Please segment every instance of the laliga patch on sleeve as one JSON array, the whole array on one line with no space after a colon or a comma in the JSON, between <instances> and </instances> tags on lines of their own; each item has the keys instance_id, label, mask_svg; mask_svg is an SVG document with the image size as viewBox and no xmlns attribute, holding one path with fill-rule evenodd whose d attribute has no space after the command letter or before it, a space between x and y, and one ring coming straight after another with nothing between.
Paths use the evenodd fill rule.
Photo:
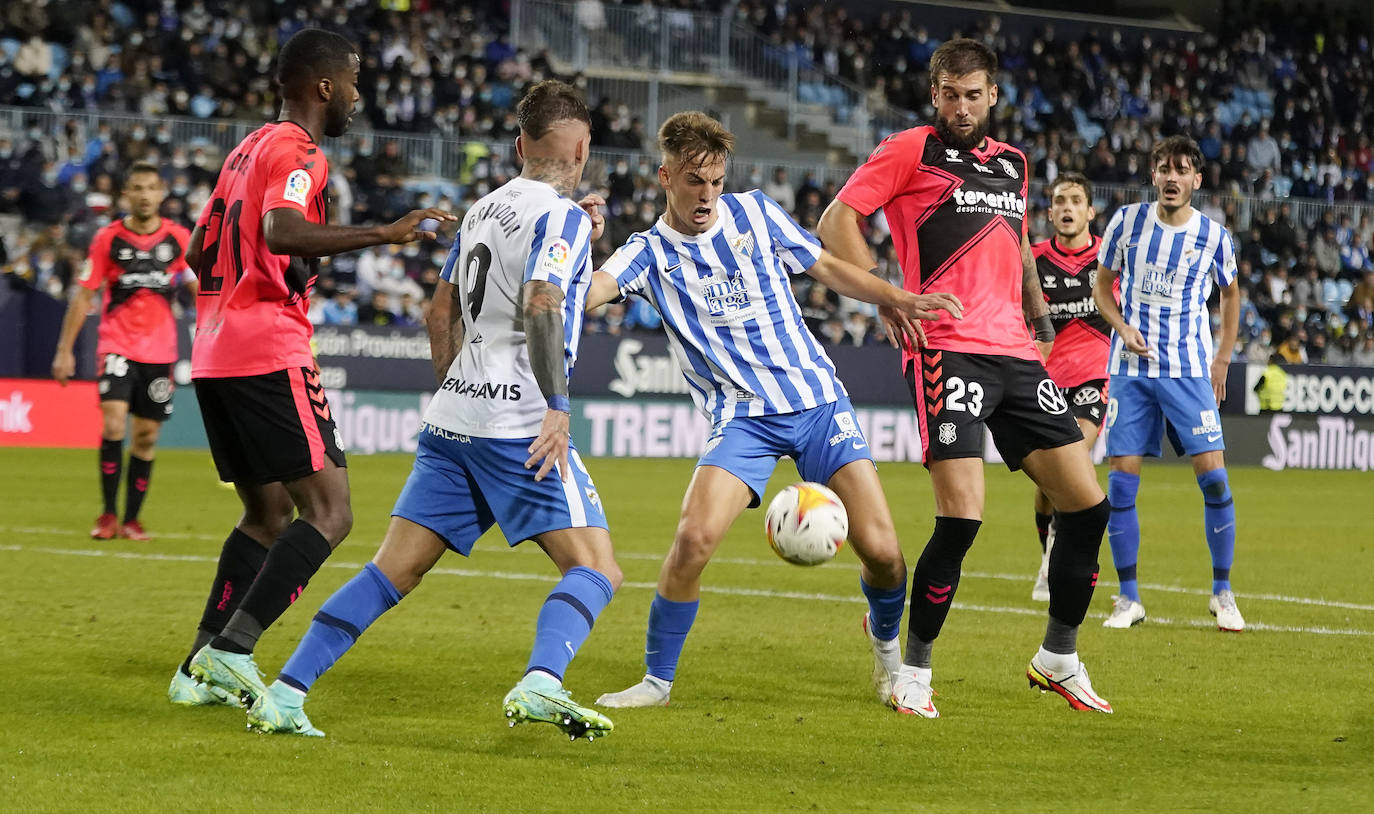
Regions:
<instances>
[{"instance_id":1,"label":"laliga patch on sleeve","mask_svg":"<svg viewBox=\"0 0 1374 814\"><path fill-rule=\"evenodd\" d=\"M557 238L547 246L542 264L543 270L548 273L561 276L567 266L571 252L571 248L568 242L561 238Z\"/></svg>"},{"instance_id":2,"label":"laliga patch on sleeve","mask_svg":"<svg viewBox=\"0 0 1374 814\"><path fill-rule=\"evenodd\" d=\"M296 169L288 176L282 196L285 200L297 203L302 206L306 205L308 197L312 184L312 180L308 172L303 169Z\"/></svg>"}]
</instances>

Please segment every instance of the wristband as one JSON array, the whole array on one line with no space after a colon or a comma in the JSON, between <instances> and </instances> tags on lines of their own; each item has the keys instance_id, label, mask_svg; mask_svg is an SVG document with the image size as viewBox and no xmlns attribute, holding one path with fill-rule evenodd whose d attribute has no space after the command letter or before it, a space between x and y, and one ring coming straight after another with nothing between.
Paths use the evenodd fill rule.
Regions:
<instances>
[{"instance_id":1,"label":"wristband","mask_svg":"<svg viewBox=\"0 0 1374 814\"><path fill-rule=\"evenodd\" d=\"M548 397L546 401L548 409L571 414L571 405L568 395L556 394Z\"/></svg>"},{"instance_id":2,"label":"wristband","mask_svg":"<svg viewBox=\"0 0 1374 814\"><path fill-rule=\"evenodd\" d=\"M1053 342L1055 338L1055 333L1053 327L1051 317L1047 314L1031 319L1031 324L1035 332L1035 340L1041 342Z\"/></svg>"}]
</instances>

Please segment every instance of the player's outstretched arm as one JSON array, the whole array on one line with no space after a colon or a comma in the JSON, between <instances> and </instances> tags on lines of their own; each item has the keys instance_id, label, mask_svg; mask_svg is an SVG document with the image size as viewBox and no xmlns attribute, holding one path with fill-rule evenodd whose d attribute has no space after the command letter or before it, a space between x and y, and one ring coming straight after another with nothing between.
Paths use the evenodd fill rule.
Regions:
<instances>
[{"instance_id":1,"label":"player's outstretched arm","mask_svg":"<svg viewBox=\"0 0 1374 814\"><path fill-rule=\"evenodd\" d=\"M1215 359L1212 363L1210 373L1213 390L1218 406L1226 397L1226 377L1230 362L1234 352L1238 334L1240 300L1238 283L1233 280L1230 284L1220 288L1221 333Z\"/></svg>"},{"instance_id":2,"label":"player's outstretched arm","mask_svg":"<svg viewBox=\"0 0 1374 814\"><path fill-rule=\"evenodd\" d=\"M896 309L915 319L935 320L940 318L939 311L944 311L956 318L962 318L962 304L955 295L943 293L917 294L894 286L878 277L873 270L866 270L823 249L817 261L806 273L839 294L877 305Z\"/></svg>"},{"instance_id":3,"label":"player's outstretched arm","mask_svg":"<svg viewBox=\"0 0 1374 814\"><path fill-rule=\"evenodd\" d=\"M437 283L426 322L436 383L442 385L453 362L462 344L465 333L458 287L441 278Z\"/></svg>"},{"instance_id":4,"label":"player's outstretched arm","mask_svg":"<svg viewBox=\"0 0 1374 814\"><path fill-rule=\"evenodd\" d=\"M263 234L269 251L275 254L309 257L323 257L383 244L406 243L422 239L435 239L436 231L420 228L423 221L453 222L457 217L444 210L433 208L413 210L392 224L360 227L312 223L298 210L291 207L279 207L266 213L263 218Z\"/></svg>"},{"instance_id":5,"label":"player's outstretched arm","mask_svg":"<svg viewBox=\"0 0 1374 814\"><path fill-rule=\"evenodd\" d=\"M78 284L73 284L70 299L63 321L51 369L53 377L63 385L75 374L75 360L73 350L74 343L88 315L94 292Z\"/></svg>"},{"instance_id":6,"label":"player's outstretched arm","mask_svg":"<svg viewBox=\"0 0 1374 814\"><path fill-rule=\"evenodd\" d=\"M620 295L619 286L614 276L607 272L597 270L593 275L591 284L589 288L584 311L588 314L600 307L616 300Z\"/></svg>"},{"instance_id":7,"label":"player's outstretched arm","mask_svg":"<svg viewBox=\"0 0 1374 814\"><path fill-rule=\"evenodd\" d=\"M1093 299L1100 313L1110 326L1121 338L1126 349L1144 358L1150 358L1151 352L1140 331L1127 324L1115 298L1113 289L1118 275L1116 271L1103 264L1099 264L1093 291Z\"/></svg>"},{"instance_id":8,"label":"player's outstretched arm","mask_svg":"<svg viewBox=\"0 0 1374 814\"><path fill-rule=\"evenodd\" d=\"M530 456L525 463L527 469L539 464L535 479L541 481L557 464L562 481L568 478L568 452L570 416L570 406L565 354L565 339L562 313L564 293L560 287L547 281L531 280L522 286L524 325L532 372L548 405L538 436L528 449Z\"/></svg>"}]
</instances>

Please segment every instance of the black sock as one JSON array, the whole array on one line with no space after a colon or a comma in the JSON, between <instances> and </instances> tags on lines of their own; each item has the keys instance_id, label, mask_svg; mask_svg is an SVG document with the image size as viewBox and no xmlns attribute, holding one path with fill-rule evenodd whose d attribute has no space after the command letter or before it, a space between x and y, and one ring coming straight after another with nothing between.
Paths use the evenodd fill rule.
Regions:
<instances>
[{"instance_id":1,"label":"black sock","mask_svg":"<svg viewBox=\"0 0 1374 814\"><path fill-rule=\"evenodd\" d=\"M153 461L139 458L131 454L129 458L126 488L126 504L123 522L129 522L137 519L149 486Z\"/></svg>"},{"instance_id":2,"label":"black sock","mask_svg":"<svg viewBox=\"0 0 1374 814\"><path fill-rule=\"evenodd\" d=\"M1049 525L1052 518L1052 514L1046 514L1036 511L1035 514L1035 523L1040 544L1042 549L1042 554L1046 549L1049 530Z\"/></svg>"},{"instance_id":3,"label":"black sock","mask_svg":"<svg viewBox=\"0 0 1374 814\"><path fill-rule=\"evenodd\" d=\"M907 649L916 653L937 638L951 607L960 577L962 560L972 544L981 524L979 520L936 516L934 531L912 573Z\"/></svg>"},{"instance_id":4,"label":"black sock","mask_svg":"<svg viewBox=\"0 0 1374 814\"><path fill-rule=\"evenodd\" d=\"M1099 571L1098 554L1111 510L1105 499L1097 505L1081 511L1069 513L1057 512L1055 517L1056 531L1056 543L1051 552L1048 578L1051 597L1049 615L1064 624L1076 627L1082 623L1092 599Z\"/></svg>"},{"instance_id":5,"label":"black sock","mask_svg":"<svg viewBox=\"0 0 1374 814\"><path fill-rule=\"evenodd\" d=\"M277 538L239 608L211 644L214 648L241 653L251 653L262 631L274 623L303 592L310 579L327 559L332 550L326 538L308 522L297 519Z\"/></svg>"},{"instance_id":6,"label":"black sock","mask_svg":"<svg viewBox=\"0 0 1374 814\"><path fill-rule=\"evenodd\" d=\"M198 651L222 630L240 604L266 559L269 550L236 527L229 535L223 545L216 573L191 651L183 665L183 672L188 672L190 661Z\"/></svg>"},{"instance_id":7,"label":"black sock","mask_svg":"<svg viewBox=\"0 0 1374 814\"><path fill-rule=\"evenodd\" d=\"M103 514L115 514L117 510L117 495L119 482L121 477L123 440L108 440L102 439L99 455L99 464L101 476L101 485L104 504Z\"/></svg>"}]
</instances>

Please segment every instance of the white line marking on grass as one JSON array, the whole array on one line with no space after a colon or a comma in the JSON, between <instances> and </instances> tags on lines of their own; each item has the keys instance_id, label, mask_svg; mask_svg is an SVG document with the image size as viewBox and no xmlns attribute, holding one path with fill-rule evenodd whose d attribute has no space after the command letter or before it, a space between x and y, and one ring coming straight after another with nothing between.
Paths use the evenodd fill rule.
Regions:
<instances>
[{"instance_id":1,"label":"white line marking on grass","mask_svg":"<svg viewBox=\"0 0 1374 814\"><path fill-rule=\"evenodd\" d=\"M214 563L218 557L202 555L179 555L148 552L131 552L100 549L71 549L0 544L0 552L26 552L63 556L102 557L131 560ZM703 585L702 593L730 596L791 599L795 600L846 603L860 605L867 603L861 596ZM515 581L549 583L553 581L552 575L462 568L435 567L430 574ZM1367 637L1374 637L1374 631L1344 628L1269 625L1264 623L1250 622L1247 629L1260 631ZM1046 613L1042 608L994 606L964 603L959 605L960 610L987 613L1040 617ZM1216 623L1202 620L1178 621L1152 615L1148 622L1153 626L1179 626L1199 628L1214 628ZM329 560L323 566L336 569L358 570L364 567L362 563ZM656 583L627 581L621 587L639 590L656 590ZM1103 619L1107 614L1090 614L1089 618Z\"/></svg>"}]
</instances>

